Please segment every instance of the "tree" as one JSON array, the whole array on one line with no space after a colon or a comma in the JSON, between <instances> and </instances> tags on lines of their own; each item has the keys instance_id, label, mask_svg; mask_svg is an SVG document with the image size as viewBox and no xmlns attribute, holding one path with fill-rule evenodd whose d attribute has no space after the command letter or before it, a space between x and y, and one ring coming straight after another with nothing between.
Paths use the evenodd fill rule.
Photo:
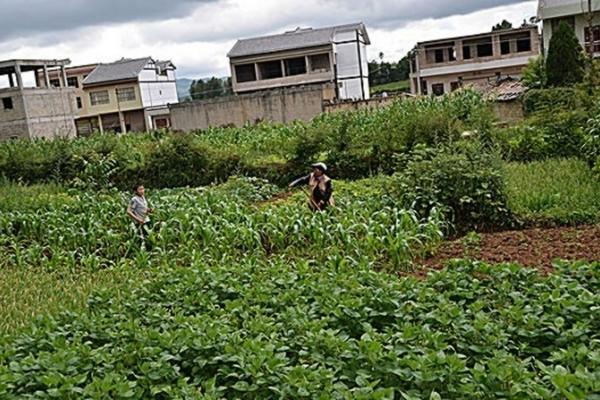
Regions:
<instances>
[{"instance_id":1,"label":"tree","mask_svg":"<svg viewBox=\"0 0 600 400\"><path fill-rule=\"evenodd\" d=\"M525 86L531 89L536 89L545 88L547 85L547 77L544 56L540 56L535 58L530 59L528 65L524 68L523 72L522 81Z\"/></svg>"},{"instance_id":2,"label":"tree","mask_svg":"<svg viewBox=\"0 0 600 400\"><path fill-rule=\"evenodd\" d=\"M231 94L231 78L223 79L213 77L209 79L193 81L190 88L190 95L193 100L207 99L225 96Z\"/></svg>"},{"instance_id":3,"label":"tree","mask_svg":"<svg viewBox=\"0 0 600 400\"><path fill-rule=\"evenodd\" d=\"M496 31L500 30L509 29L513 28L513 24L505 19L503 19L501 23L499 23L492 27L492 31Z\"/></svg>"},{"instance_id":4,"label":"tree","mask_svg":"<svg viewBox=\"0 0 600 400\"><path fill-rule=\"evenodd\" d=\"M584 61L583 50L571 26L564 22L559 25L558 30L553 34L550 41L546 63L547 80L549 86L569 86L581 82L584 76Z\"/></svg>"}]
</instances>

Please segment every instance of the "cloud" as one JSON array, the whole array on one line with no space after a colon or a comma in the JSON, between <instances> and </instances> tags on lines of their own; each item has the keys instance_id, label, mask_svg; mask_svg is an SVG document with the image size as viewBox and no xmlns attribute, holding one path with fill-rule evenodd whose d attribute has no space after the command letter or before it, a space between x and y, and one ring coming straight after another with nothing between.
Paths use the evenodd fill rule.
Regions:
<instances>
[{"instance_id":1,"label":"cloud","mask_svg":"<svg viewBox=\"0 0 600 400\"><path fill-rule=\"evenodd\" d=\"M0 59L15 58L70 58L75 65L96 62L108 62L124 57L152 56L161 59L172 59L178 69L178 77L229 76L229 67L226 55L237 39L282 32L300 26L320 27L363 20L367 26L372 42L368 50L370 59L382 51L390 61L399 59L418 41L487 31L496 23L506 18L516 24L536 13L536 1L494 0L434 0L435 5L405 0L298 0L242 0L188 1L122 0L118 2L111 0L86 1L82 0L64 0L57 2L32 0L40 6L39 15L49 8L70 8L69 13L60 13L61 23L41 21L38 27L29 20L27 27L33 26L7 40L0 38ZM11 19L6 14L12 11L25 13L23 3L0 0L2 11L0 22L6 24ZM136 13L142 4L149 7ZM6 10L7 3L14 3Z\"/></svg>"},{"instance_id":2,"label":"cloud","mask_svg":"<svg viewBox=\"0 0 600 400\"><path fill-rule=\"evenodd\" d=\"M217 0L73 0L62 0L58 1L42 0L0 0L0 40L18 37L25 37L31 34L64 31L86 26L115 24L142 21L157 20L184 16L193 10L200 3L204 3Z\"/></svg>"}]
</instances>

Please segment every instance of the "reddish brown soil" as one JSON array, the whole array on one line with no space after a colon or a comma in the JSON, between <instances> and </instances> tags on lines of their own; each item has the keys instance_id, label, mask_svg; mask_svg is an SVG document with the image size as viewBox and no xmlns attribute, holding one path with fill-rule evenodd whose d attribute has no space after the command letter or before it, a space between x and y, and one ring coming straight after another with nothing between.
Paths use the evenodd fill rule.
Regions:
<instances>
[{"instance_id":1,"label":"reddish brown soil","mask_svg":"<svg viewBox=\"0 0 600 400\"><path fill-rule=\"evenodd\" d=\"M600 261L600 224L590 226L545 228L535 228L516 231L509 231L485 234L479 234L479 240L467 237L444 243L432 257L422 262L424 266L437 269L443 268L446 261L456 258L467 258L484 261L492 264L508 262L513 262L529 267L535 267L546 273L552 271L552 260L561 259L572 261L580 260L593 261Z\"/></svg>"}]
</instances>

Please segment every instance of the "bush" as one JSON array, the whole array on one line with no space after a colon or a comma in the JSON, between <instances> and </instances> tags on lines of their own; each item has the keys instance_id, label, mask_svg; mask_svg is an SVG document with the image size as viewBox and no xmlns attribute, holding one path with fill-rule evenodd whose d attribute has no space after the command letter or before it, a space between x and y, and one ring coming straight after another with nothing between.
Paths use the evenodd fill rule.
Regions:
<instances>
[{"instance_id":1,"label":"bush","mask_svg":"<svg viewBox=\"0 0 600 400\"><path fill-rule=\"evenodd\" d=\"M583 50L572 28L566 22L561 22L557 31L553 33L551 40L550 40L546 65L548 84L551 86L566 86L575 84L581 82L584 76L584 59Z\"/></svg>"},{"instance_id":2,"label":"bush","mask_svg":"<svg viewBox=\"0 0 600 400\"><path fill-rule=\"evenodd\" d=\"M547 89L532 89L527 91L523 97L523 108L526 115L530 115L539 112L550 112L575 110L583 106L582 98L576 89L572 88L551 88Z\"/></svg>"},{"instance_id":3,"label":"bush","mask_svg":"<svg viewBox=\"0 0 600 400\"><path fill-rule=\"evenodd\" d=\"M441 205L450 215L458 232L465 232L469 230L484 230L510 225L512 221L507 205L500 158L496 155L486 151L478 144L465 142L436 149L420 147L408 157L401 157L400 163L401 171L396 174L396 184L394 189L406 207L415 207L421 216L426 216L432 209Z\"/></svg>"},{"instance_id":4,"label":"bush","mask_svg":"<svg viewBox=\"0 0 600 400\"><path fill-rule=\"evenodd\" d=\"M583 156L590 167L599 167L598 160L600 157L600 103L599 101L595 111L587 122L584 132L582 151Z\"/></svg>"}]
</instances>

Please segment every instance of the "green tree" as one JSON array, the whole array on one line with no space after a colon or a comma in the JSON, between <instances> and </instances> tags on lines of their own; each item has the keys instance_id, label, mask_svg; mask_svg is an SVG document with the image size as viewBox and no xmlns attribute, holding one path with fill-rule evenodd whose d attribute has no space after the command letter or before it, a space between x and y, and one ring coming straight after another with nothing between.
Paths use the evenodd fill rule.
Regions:
<instances>
[{"instance_id":1,"label":"green tree","mask_svg":"<svg viewBox=\"0 0 600 400\"><path fill-rule=\"evenodd\" d=\"M581 82L584 76L584 59L583 50L572 28L566 23L562 22L559 26L558 30L553 34L550 41L546 63L547 78L549 86L569 86Z\"/></svg>"},{"instance_id":2,"label":"green tree","mask_svg":"<svg viewBox=\"0 0 600 400\"><path fill-rule=\"evenodd\" d=\"M513 24L505 19L503 19L501 23L499 23L492 27L492 31L496 31L500 30L509 29L513 28Z\"/></svg>"},{"instance_id":3,"label":"green tree","mask_svg":"<svg viewBox=\"0 0 600 400\"><path fill-rule=\"evenodd\" d=\"M216 77L213 77L209 79L195 81L191 84L190 91L190 95L194 100L207 99L225 96L231 94L231 77L224 80Z\"/></svg>"},{"instance_id":4,"label":"green tree","mask_svg":"<svg viewBox=\"0 0 600 400\"><path fill-rule=\"evenodd\" d=\"M524 68L523 72L522 81L525 86L531 89L539 89L547 87L547 76L545 62L543 55L535 58L530 59L528 65Z\"/></svg>"}]
</instances>

